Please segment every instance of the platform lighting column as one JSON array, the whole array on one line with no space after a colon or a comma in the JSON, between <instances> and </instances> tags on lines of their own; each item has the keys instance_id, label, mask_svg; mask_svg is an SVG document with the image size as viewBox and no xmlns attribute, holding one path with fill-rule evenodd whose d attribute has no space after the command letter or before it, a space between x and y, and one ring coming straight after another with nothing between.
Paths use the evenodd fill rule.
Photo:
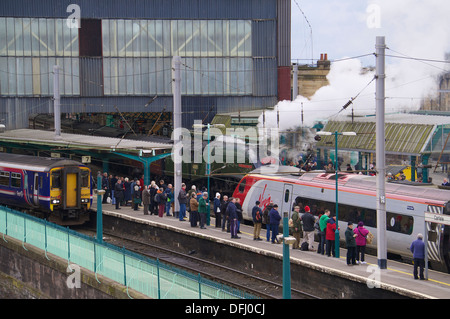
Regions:
<instances>
[{"instance_id":1,"label":"platform lighting column","mask_svg":"<svg viewBox=\"0 0 450 319\"><path fill-rule=\"evenodd\" d=\"M102 244L103 240L103 232L102 213L102 196L105 192L106 191L102 189L102 175L98 173L97 178L97 242Z\"/></svg>"},{"instance_id":2,"label":"platform lighting column","mask_svg":"<svg viewBox=\"0 0 450 319\"><path fill-rule=\"evenodd\" d=\"M298 67L297 63L294 63L292 64L293 68L293 85L292 102L293 100L294 102L298 95Z\"/></svg>"},{"instance_id":3,"label":"platform lighting column","mask_svg":"<svg viewBox=\"0 0 450 319\"><path fill-rule=\"evenodd\" d=\"M289 245L285 240L283 243L283 299L291 299L291 282L290 261ZM288 213L284 211L283 216L283 238L287 238L289 235L288 217Z\"/></svg>"},{"instance_id":4,"label":"platform lighting column","mask_svg":"<svg viewBox=\"0 0 450 319\"><path fill-rule=\"evenodd\" d=\"M385 38L379 35L376 39L376 92L375 96L376 102L376 173L377 202L376 204L377 212L377 245L378 265L380 269L387 269L387 253L386 230L386 208L385 185L385 177L386 173L385 162L385 105Z\"/></svg>"},{"instance_id":5,"label":"platform lighting column","mask_svg":"<svg viewBox=\"0 0 450 319\"><path fill-rule=\"evenodd\" d=\"M60 95L59 74L59 66L54 64L53 69L53 83L54 105L54 116L55 136L55 140L57 140L61 139L61 118L60 99Z\"/></svg>"},{"instance_id":6,"label":"platform lighting column","mask_svg":"<svg viewBox=\"0 0 450 319\"><path fill-rule=\"evenodd\" d=\"M208 194L207 207L207 215L206 222L207 226L210 226L210 197L211 199L210 190L210 182L211 166L211 162L210 143L210 127L211 127L210 123L207 124L208 142L208 149L207 172L207 190Z\"/></svg>"},{"instance_id":7,"label":"platform lighting column","mask_svg":"<svg viewBox=\"0 0 450 319\"><path fill-rule=\"evenodd\" d=\"M340 258L340 237L338 221L338 168L338 133L336 130L334 134L335 136L335 211L336 221L335 242L335 256L336 258Z\"/></svg>"},{"instance_id":8,"label":"platform lighting column","mask_svg":"<svg viewBox=\"0 0 450 319\"><path fill-rule=\"evenodd\" d=\"M338 194L338 177L339 179L338 172L338 135L350 136L354 136L357 134L354 132L342 132L340 133L336 131L334 133L323 131L319 131L321 132L317 132L317 135L325 135L329 136L333 134L335 138L335 175L335 212L336 220L335 243L335 257L340 259L340 239L339 226L338 221L339 223Z\"/></svg>"},{"instance_id":9,"label":"platform lighting column","mask_svg":"<svg viewBox=\"0 0 450 319\"><path fill-rule=\"evenodd\" d=\"M174 135L173 147L174 177L174 198L175 202L173 215L176 216L175 212L179 212L179 207L178 195L181 189L182 177L182 157L180 153L182 148L180 138L182 125L181 120L181 73L180 69L181 63L181 57L177 56L174 56L172 62L172 74L173 112L173 123Z\"/></svg>"}]
</instances>

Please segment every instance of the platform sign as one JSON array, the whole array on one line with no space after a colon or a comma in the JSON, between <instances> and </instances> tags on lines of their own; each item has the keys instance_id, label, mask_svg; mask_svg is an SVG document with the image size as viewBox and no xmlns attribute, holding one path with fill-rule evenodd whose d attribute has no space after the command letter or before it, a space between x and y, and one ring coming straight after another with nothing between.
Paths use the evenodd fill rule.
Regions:
<instances>
[{"instance_id":1,"label":"platform sign","mask_svg":"<svg viewBox=\"0 0 450 319\"><path fill-rule=\"evenodd\" d=\"M430 222L439 224L450 225L450 215L446 215L433 213L429 212L425 212L424 214L425 220L426 222Z\"/></svg>"},{"instance_id":2,"label":"platform sign","mask_svg":"<svg viewBox=\"0 0 450 319\"><path fill-rule=\"evenodd\" d=\"M91 156L82 156L82 163L87 164L87 163L91 163Z\"/></svg>"}]
</instances>

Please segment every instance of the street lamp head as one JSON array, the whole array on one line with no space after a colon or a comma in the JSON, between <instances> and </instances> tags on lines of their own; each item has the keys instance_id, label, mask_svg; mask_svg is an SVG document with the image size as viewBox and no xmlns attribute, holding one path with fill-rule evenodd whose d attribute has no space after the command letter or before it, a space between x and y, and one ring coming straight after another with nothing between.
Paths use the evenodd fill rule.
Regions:
<instances>
[{"instance_id":1,"label":"street lamp head","mask_svg":"<svg viewBox=\"0 0 450 319\"><path fill-rule=\"evenodd\" d=\"M342 132L341 134L345 136L356 136L357 135L356 132L352 132L351 131L347 132Z\"/></svg>"},{"instance_id":2,"label":"street lamp head","mask_svg":"<svg viewBox=\"0 0 450 319\"><path fill-rule=\"evenodd\" d=\"M318 131L320 132L315 133L320 136L321 135L325 136L329 136L333 134L331 132L323 131Z\"/></svg>"}]
</instances>

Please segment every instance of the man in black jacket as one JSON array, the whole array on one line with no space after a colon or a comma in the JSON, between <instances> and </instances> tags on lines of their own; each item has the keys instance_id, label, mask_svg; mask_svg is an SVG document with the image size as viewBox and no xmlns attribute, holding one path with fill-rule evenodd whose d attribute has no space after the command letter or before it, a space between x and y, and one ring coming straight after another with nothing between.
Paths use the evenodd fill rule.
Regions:
<instances>
[{"instance_id":1,"label":"man in black jacket","mask_svg":"<svg viewBox=\"0 0 450 319\"><path fill-rule=\"evenodd\" d=\"M236 199L232 197L229 202L227 206L227 210L226 211L230 222L230 226L231 238L239 239L240 238L237 234L237 224L238 218L237 211L235 203L236 203Z\"/></svg>"},{"instance_id":2,"label":"man in black jacket","mask_svg":"<svg viewBox=\"0 0 450 319\"><path fill-rule=\"evenodd\" d=\"M115 208L120 210L119 206L123 198L123 187L121 179L118 179L114 187L115 204Z\"/></svg>"},{"instance_id":3,"label":"man in black jacket","mask_svg":"<svg viewBox=\"0 0 450 319\"><path fill-rule=\"evenodd\" d=\"M316 251L313 247L314 241L314 231L315 217L311 214L309 206L305 206L305 214L303 214L301 218L303 225L303 232L304 236L302 242L308 242L308 250L312 251Z\"/></svg>"},{"instance_id":4,"label":"man in black jacket","mask_svg":"<svg viewBox=\"0 0 450 319\"><path fill-rule=\"evenodd\" d=\"M184 220L186 213L187 195L186 191L186 187L185 183L181 183L181 188L177 198L180 206L179 217L179 221L184 221Z\"/></svg>"},{"instance_id":5,"label":"man in black jacket","mask_svg":"<svg viewBox=\"0 0 450 319\"><path fill-rule=\"evenodd\" d=\"M259 201L256 201L255 205L252 210L252 217L254 225L254 236L253 240L262 240L260 237L260 232L262 224L262 209L259 207L260 203Z\"/></svg>"}]
</instances>

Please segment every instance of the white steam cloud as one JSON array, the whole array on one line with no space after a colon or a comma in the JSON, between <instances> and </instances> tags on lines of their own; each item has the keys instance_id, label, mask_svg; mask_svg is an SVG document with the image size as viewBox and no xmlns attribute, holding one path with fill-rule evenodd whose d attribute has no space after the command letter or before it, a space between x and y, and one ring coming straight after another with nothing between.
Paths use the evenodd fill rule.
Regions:
<instances>
[{"instance_id":1,"label":"white steam cloud","mask_svg":"<svg viewBox=\"0 0 450 319\"><path fill-rule=\"evenodd\" d=\"M352 10L334 10L344 17L330 19L330 24L325 24L308 16L314 29L315 22L320 25L319 34L315 33L316 38L325 37L325 32L333 34L335 42L328 41L329 48L321 52L327 52L330 60L341 60L347 56L331 56L334 46L345 47L355 55L374 53L376 36L385 36L387 48L386 69L386 113L418 110L424 98L436 96L439 75L450 70L450 64L410 59L410 57L443 61L450 50L450 23L448 23L448 14L450 10L450 0L431 0L426 2L417 0L387 0L367 1L364 8L361 0L330 0L323 4L314 1L315 18L326 22L329 18L315 13L331 14L333 7L343 6ZM265 112L265 124L261 115L259 126L276 127L279 119L280 131L302 126L311 127L315 122L331 120L349 100L360 94L346 110L342 111L340 115L350 115L353 109L356 115L375 114L375 80L367 86L374 77L375 69L362 72L364 66L361 58L332 62L328 79L330 84L320 89L309 99L299 96L293 101L281 101L275 107L274 111ZM375 56L363 59L371 66L375 67ZM340 28L346 31L339 35L335 32ZM340 25L333 25L332 21L337 21ZM323 11L319 6L328 6Z\"/></svg>"}]
</instances>

